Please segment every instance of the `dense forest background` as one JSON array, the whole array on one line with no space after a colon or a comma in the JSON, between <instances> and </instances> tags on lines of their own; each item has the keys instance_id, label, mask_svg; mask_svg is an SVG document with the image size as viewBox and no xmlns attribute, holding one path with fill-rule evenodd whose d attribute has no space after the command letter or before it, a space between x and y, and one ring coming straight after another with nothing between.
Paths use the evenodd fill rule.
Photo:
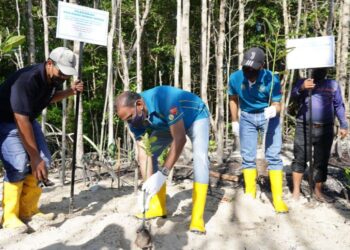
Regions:
<instances>
[{"instance_id":1,"label":"dense forest background","mask_svg":"<svg viewBox=\"0 0 350 250\"><path fill-rule=\"evenodd\" d=\"M342 88L347 110L349 110L349 21L350 0L321 1L315 0L268 0L264 1L242 0L165 0L72 0L68 2L108 11L110 19L107 46L85 44L83 50L82 77L86 87L81 99L78 135L78 163L85 152L97 152L100 156L113 153L119 144L127 152L131 152L130 139L122 122L114 115L113 104L115 95L126 89L139 91L162 85L171 85L191 91L201 96L208 106L212 114L211 150L215 151L218 163L225 158L225 148L232 139L227 101L227 81L229 74L238 69L245 50L253 46L261 46L267 53L266 67L279 73L282 81L284 110L281 116L285 141L293 137L295 108L290 99L291 85L299 78L305 76L306 70L288 71L285 64L285 41L289 38L295 38L334 35L336 42L336 66L330 72L329 76L338 80ZM28 65L45 61L50 51L59 46L67 46L79 54L77 42L55 39L58 1L50 0L1 0L0 5L0 83L16 70ZM64 165L65 159L71 157L72 141L72 133L74 129L74 97L52 106L42 116L43 128L51 143L55 158Z\"/></svg>"}]
</instances>

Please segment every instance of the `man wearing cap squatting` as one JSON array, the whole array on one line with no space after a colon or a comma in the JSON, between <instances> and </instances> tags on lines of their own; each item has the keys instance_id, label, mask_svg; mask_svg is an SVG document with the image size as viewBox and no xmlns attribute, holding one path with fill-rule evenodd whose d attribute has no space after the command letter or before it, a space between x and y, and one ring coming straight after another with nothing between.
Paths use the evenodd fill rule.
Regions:
<instances>
[{"instance_id":1,"label":"man wearing cap squatting","mask_svg":"<svg viewBox=\"0 0 350 250\"><path fill-rule=\"evenodd\" d=\"M280 104L281 98L281 87L278 77L270 71L263 68L265 59L265 53L259 48L254 47L245 52L242 64L242 70L239 70L230 75L228 88L229 102L232 119L232 124L233 134L240 137L240 148L242 159L242 164L245 187L245 194L255 198L256 196L256 180L257 176L256 163L256 157L258 138L258 132L264 134L267 127L265 143L265 156L268 163L268 167L274 208L276 212L287 212L288 208L282 199L282 194L283 164L280 155L282 140L279 115L281 108ZM238 104L241 109L241 114L240 119L238 122ZM271 87L272 91L271 101L269 100Z\"/></svg>"},{"instance_id":2,"label":"man wearing cap squatting","mask_svg":"<svg viewBox=\"0 0 350 250\"><path fill-rule=\"evenodd\" d=\"M151 174L145 173L147 156L142 145L141 137L147 130L151 130L151 136L156 136L157 140L152 145L155 150L152 155L152 159L153 171L148 171L153 173L145 182L142 188L146 193L150 199L147 199L145 217L148 219L159 217L163 217L167 215L166 204L166 186L165 182L170 170L174 165L181 153L186 142L186 134L190 137L193 149L194 179L192 198L193 207L190 227L190 231L201 234L206 232L203 218L209 180L209 162L208 157L209 135L209 113L205 104L199 97L192 93L170 86L159 86L143 92L139 94L134 92L126 91L119 95L116 99L116 111L118 116L124 121L128 122L131 130L136 137L138 149L138 161L144 178ZM169 152L161 169L158 169L158 157L167 146L171 146ZM136 216L142 219L142 213Z\"/></svg>"},{"instance_id":3,"label":"man wearing cap squatting","mask_svg":"<svg viewBox=\"0 0 350 250\"><path fill-rule=\"evenodd\" d=\"M76 57L72 51L63 47L59 47L52 51L47 61L42 63L26 67L19 70L10 76L4 83L0 85L0 157L5 168L3 195L3 212L2 227L16 233L22 233L27 231L27 226L23 223L33 219L53 220L54 214L42 214L38 208L38 204L42 191L38 185L38 181L46 181L48 177L48 173L47 168L50 166L51 156L43 134L41 128L36 119L47 106L51 103L56 102L83 90L83 82L79 81L75 81L69 89L60 91L56 90L63 82L69 79L71 75L77 75L75 68L76 62Z\"/></svg>"}]
</instances>

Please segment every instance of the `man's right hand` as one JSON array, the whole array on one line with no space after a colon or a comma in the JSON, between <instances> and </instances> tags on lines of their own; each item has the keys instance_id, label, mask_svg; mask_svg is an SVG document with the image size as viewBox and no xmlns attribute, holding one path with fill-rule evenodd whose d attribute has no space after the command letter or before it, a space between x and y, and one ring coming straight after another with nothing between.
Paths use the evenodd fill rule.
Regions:
<instances>
[{"instance_id":1,"label":"man's right hand","mask_svg":"<svg viewBox=\"0 0 350 250\"><path fill-rule=\"evenodd\" d=\"M48 173L45 162L41 157L39 157L31 160L30 164L31 164L32 173L35 178L40 181L46 180L48 177Z\"/></svg>"},{"instance_id":2,"label":"man's right hand","mask_svg":"<svg viewBox=\"0 0 350 250\"><path fill-rule=\"evenodd\" d=\"M341 128L339 131L339 135L341 139L344 139L348 134L348 129Z\"/></svg>"},{"instance_id":3,"label":"man's right hand","mask_svg":"<svg viewBox=\"0 0 350 250\"><path fill-rule=\"evenodd\" d=\"M311 78L304 80L304 82L301 87L301 90L309 90L314 89L315 86L314 79L309 79Z\"/></svg>"},{"instance_id":4,"label":"man's right hand","mask_svg":"<svg viewBox=\"0 0 350 250\"><path fill-rule=\"evenodd\" d=\"M232 132L234 136L238 137L239 135L239 123L238 121L234 121L233 123L232 121Z\"/></svg>"}]
</instances>

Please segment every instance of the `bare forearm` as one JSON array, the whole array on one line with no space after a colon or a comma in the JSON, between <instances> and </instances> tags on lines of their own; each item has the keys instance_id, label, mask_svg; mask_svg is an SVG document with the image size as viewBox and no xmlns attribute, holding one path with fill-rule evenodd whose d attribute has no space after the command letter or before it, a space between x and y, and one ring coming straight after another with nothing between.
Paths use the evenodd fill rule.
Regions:
<instances>
[{"instance_id":1,"label":"bare forearm","mask_svg":"<svg viewBox=\"0 0 350 250\"><path fill-rule=\"evenodd\" d=\"M57 91L51 101L51 103L58 102L65 98L70 97L68 96L74 95L74 91L70 88L68 88L68 89L60 91Z\"/></svg>"},{"instance_id":2,"label":"bare forearm","mask_svg":"<svg viewBox=\"0 0 350 250\"><path fill-rule=\"evenodd\" d=\"M238 104L239 106L238 97L236 96L231 96L229 102L231 117L233 122L236 121L238 121L238 108L239 110Z\"/></svg>"}]
</instances>

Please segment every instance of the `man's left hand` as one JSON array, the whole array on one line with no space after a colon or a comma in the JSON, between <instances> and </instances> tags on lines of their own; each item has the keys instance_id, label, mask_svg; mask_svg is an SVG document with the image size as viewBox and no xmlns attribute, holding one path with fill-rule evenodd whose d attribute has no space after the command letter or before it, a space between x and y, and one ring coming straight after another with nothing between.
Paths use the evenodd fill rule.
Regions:
<instances>
[{"instance_id":1,"label":"man's left hand","mask_svg":"<svg viewBox=\"0 0 350 250\"><path fill-rule=\"evenodd\" d=\"M77 80L73 82L71 86L71 88L74 94L76 94L78 92L83 92L84 88L84 84L83 81L79 80Z\"/></svg>"},{"instance_id":2,"label":"man's left hand","mask_svg":"<svg viewBox=\"0 0 350 250\"><path fill-rule=\"evenodd\" d=\"M344 129L340 128L339 133L339 135L341 139L345 138L348 134L348 129Z\"/></svg>"},{"instance_id":3,"label":"man's left hand","mask_svg":"<svg viewBox=\"0 0 350 250\"><path fill-rule=\"evenodd\" d=\"M144 190L151 196L155 195L160 189L166 180L167 176L163 175L160 171L158 171L146 180L142 187L142 190Z\"/></svg>"},{"instance_id":4,"label":"man's left hand","mask_svg":"<svg viewBox=\"0 0 350 250\"><path fill-rule=\"evenodd\" d=\"M264 113L265 119L267 119L274 118L276 115L277 111L275 106L270 106L264 109Z\"/></svg>"}]
</instances>

